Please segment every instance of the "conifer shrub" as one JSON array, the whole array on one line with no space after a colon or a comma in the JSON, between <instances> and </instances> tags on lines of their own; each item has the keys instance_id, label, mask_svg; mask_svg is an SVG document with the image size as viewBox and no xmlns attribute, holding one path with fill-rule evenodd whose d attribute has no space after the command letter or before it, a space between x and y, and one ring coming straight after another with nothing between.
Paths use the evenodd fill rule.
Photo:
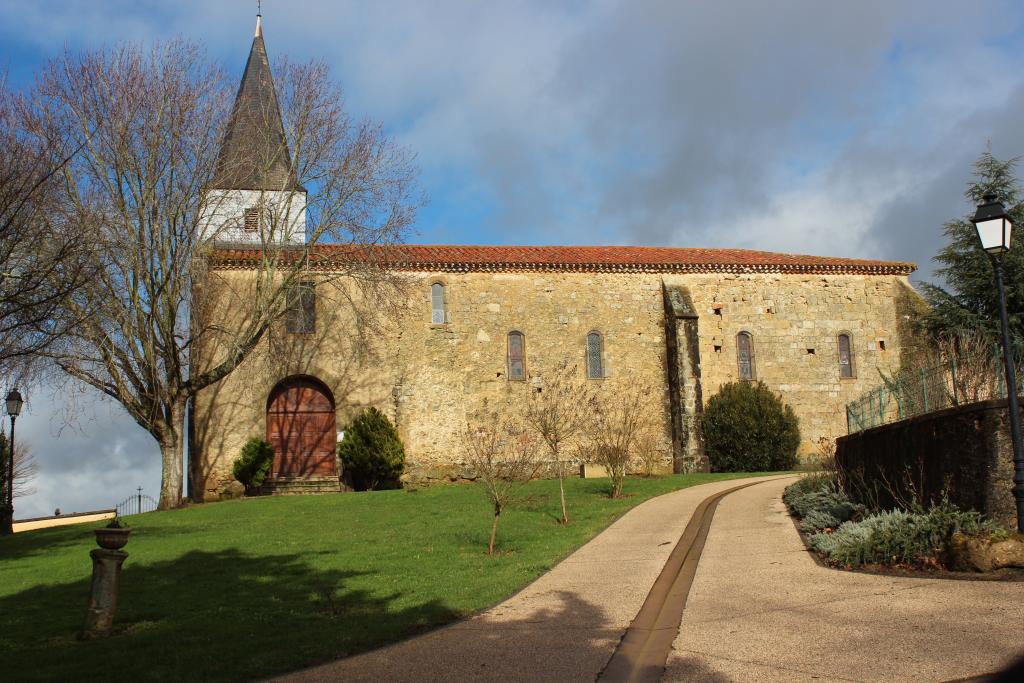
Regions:
<instances>
[{"instance_id":1,"label":"conifer shrub","mask_svg":"<svg viewBox=\"0 0 1024 683\"><path fill-rule=\"evenodd\" d=\"M796 452L800 441L799 421L793 410L764 384L741 381L727 384L707 402L702 423L707 455L713 472L745 472L790 470L798 463Z\"/></svg>"},{"instance_id":2,"label":"conifer shrub","mask_svg":"<svg viewBox=\"0 0 1024 683\"><path fill-rule=\"evenodd\" d=\"M404 469L404 447L397 432L386 416L376 409L371 407L358 416L346 429L343 440L338 447L338 454L342 464L345 479L355 490L371 490L397 488L401 486L399 478Z\"/></svg>"},{"instance_id":3,"label":"conifer shrub","mask_svg":"<svg viewBox=\"0 0 1024 683\"><path fill-rule=\"evenodd\" d=\"M233 467L233 477L244 485L248 493L252 493L261 487L270 471L274 453L272 446L266 441L259 437L253 437L244 444L239 457L235 461Z\"/></svg>"}]
</instances>

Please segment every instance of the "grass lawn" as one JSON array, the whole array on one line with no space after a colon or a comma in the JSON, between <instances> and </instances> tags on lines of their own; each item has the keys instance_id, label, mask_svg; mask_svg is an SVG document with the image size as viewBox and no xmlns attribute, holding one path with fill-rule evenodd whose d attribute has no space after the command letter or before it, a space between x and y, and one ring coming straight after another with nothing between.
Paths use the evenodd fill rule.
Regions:
<instances>
[{"instance_id":1,"label":"grass lawn","mask_svg":"<svg viewBox=\"0 0 1024 683\"><path fill-rule=\"evenodd\" d=\"M115 638L79 643L74 636L83 624L91 574L92 524L29 532L0 540L0 678L9 681L245 681L377 647L484 609L524 587L631 507L658 494L698 484L747 475L697 474L626 480L626 499L608 500L606 480L567 480L571 525L560 526L557 481L533 481L521 490L523 502L503 514L495 557L484 554L490 529L490 509L481 486L443 486L414 492L396 491L301 497L266 497L199 506L127 518L133 529L123 572Z\"/></svg>"}]
</instances>

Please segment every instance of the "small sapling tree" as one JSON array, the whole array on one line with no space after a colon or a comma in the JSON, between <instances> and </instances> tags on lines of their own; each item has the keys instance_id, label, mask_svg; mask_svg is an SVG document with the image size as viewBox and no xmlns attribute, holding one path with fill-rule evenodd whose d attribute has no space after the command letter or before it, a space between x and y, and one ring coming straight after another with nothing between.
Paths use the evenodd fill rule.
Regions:
<instances>
[{"instance_id":1,"label":"small sapling tree","mask_svg":"<svg viewBox=\"0 0 1024 683\"><path fill-rule=\"evenodd\" d=\"M594 422L589 434L589 441L584 447L586 458L604 466L608 473L611 485L609 494L612 499L620 497L630 461L637 453L638 447L651 441L651 435L649 422L651 389L647 386L637 384L630 388L600 395L595 403Z\"/></svg>"},{"instance_id":2,"label":"small sapling tree","mask_svg":"<svg viewBox=\"0 0 1024 683\"><path fill-rule=\"evenodd\" d=\"M514 492L520 485L533 478L539 470L538 443L532 439L528 431L511 419L502 419L496 411L488 410L486 401L483 410L467 421L464 439L467 456L487 494L493 509L493 518L487 553L493 554L498 525L502 513L512 500Z\"/></svg>"},{"instance_id":3,"label":"small sapling tree","mask_svg":"<svg viewBox=\"0 0 1024 683\"><path fill-rule=\"evenodd\" d=\"M578 366L563 360L553 371L544 375L544 384L533 391L524 413L524 421L544 442L552 458L559 483L559 487L562 515L561 523L566 525L569 521L564 485L565 467L563 453L565 444L575 439L587 425L595 410L595 399L592 390L585 384L578 381Z\"/></svg>"}]
</instances>

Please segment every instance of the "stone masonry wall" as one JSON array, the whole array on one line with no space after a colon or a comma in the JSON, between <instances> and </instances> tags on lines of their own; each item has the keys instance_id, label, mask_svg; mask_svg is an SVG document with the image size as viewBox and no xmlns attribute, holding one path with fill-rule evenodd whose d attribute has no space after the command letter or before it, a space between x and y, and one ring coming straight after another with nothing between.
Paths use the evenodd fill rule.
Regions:
<instances>
[{"instance_id":1,"label":"stone masonry wall","mask_svg":"<svg viewBox=\"0 0 1024 683\"><path fill-rule=\"evenodd\" d=\"M408 468L412 477L441 478L465 475L459 436L468 415L486 400L495 405L514 405L543 383L543 375L565 358L578 365L580 382L593 382L603 393L638 385L649 385L656 408L652 417L665 470L672 465L672 445L664 292L665 287L686 287L695 311L703 402L737 377L736 334L745 330L753 336L756 376L792 405L801 422L803 454L812 450L818 437L845 434L843 405L880 381L876 367L892 370L899 364L898 300L909 288L904 277L888 275L688 274L553 272L416 273L394 311L379 316L373 329L353 318L347 307L333 302L329 287L318 288L317 331L315 335L290 335L277 328L237 371L199 396L195 406L195 460L190 476L196 497L212 494L224 479L246 438L265 435L266 397L277 382L293 374L313 375L330 387L336 400L339 430L365 406L375 405L395 421L406 446ZM507 334L514 329L525 335L527 381L510 381L507 376ZM603 334L605 380L585 379L585 337L593 330ZM847 331L853 339L855 378L839 379L837 334ZM447 322L431 324L430 284L445 284ZM243 270L215 273L235 290L244 290L247 273Z\"/></svg>"},{"instance_id":2,"label":"stone masonry wall","mask_svg":"<svg viewBox=\"0 0 1024 683\"><path fill-rule=\"evenodd\" d=\"M850 495L861 502L885 509L937 503L944 497L961 508L979 511L1008 528L1016 528L1016 509L1013 494L1013 466L1012 443L1009 435L1007 401L999 399L958 406L914 417L845 436L838 440L836 458L840 474Z\"/></svg>"}]
</instances>

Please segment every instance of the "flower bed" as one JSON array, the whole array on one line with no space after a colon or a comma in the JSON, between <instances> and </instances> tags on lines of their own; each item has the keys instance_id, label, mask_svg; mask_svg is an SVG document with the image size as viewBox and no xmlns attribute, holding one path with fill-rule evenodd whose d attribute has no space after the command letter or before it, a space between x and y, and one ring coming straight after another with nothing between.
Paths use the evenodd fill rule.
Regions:
<instances>
[{"instance_id":1,"label":"flower bed","mask_svg":"<svg viewBox=\"0 0 1024 683\"><path fill-rule=\"evenodd\" d=\"M830 565L849 568L874 565L954 569L973 568L978 566L965 567L958 549L965 546L964 539L976 539L974 545L999 543L1007 540L1008 533L976 512L962 510L945 500L928 508L911 511L896 510L872 511L850 501L831 474L821 473L807 476L784 490L783 499L793 516L799 519L799 527L808 546Z\"/></svg>"}]
</instances>

